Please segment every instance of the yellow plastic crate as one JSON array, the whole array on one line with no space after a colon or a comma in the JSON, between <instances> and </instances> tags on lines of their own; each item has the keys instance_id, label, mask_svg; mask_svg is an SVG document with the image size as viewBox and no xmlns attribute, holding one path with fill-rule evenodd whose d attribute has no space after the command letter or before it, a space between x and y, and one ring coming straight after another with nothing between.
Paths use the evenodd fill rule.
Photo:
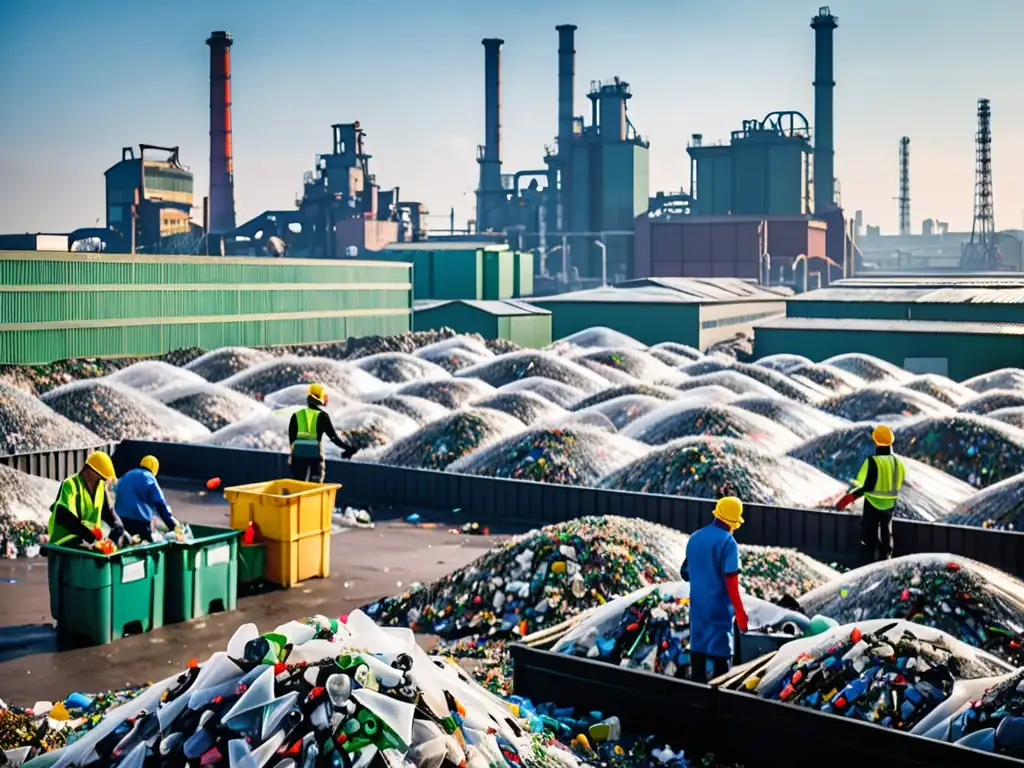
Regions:
<instances>
[{"instance_id":1,"label":"yellow plastic crate","mask_svg":"<svg viewBox=\"0 0 1024 768\"><path fill-rule=\"evenodd\" d=\"M337 491L343 486L339 484L323 484L292 480L276 480L226 488L223 493L230 505L230 527L234 529L245 529L251 521L256 524L262 537L274 542L294 542L305 536L331 531L331 519Z\"/></svg>"},{"instance_id":2,"label":"yellow plastic crate","mask_svg":"<svg viewBox=\"0 0 1024 768\"><path fill-rule=\"evenodd\" d=\"M327 578L330 574L330 561L331 531L327 530L308 534L290 542L266 541L266 560L264 576L267 581L287 588L311 578Z\"/></svg>"}]
</instances>

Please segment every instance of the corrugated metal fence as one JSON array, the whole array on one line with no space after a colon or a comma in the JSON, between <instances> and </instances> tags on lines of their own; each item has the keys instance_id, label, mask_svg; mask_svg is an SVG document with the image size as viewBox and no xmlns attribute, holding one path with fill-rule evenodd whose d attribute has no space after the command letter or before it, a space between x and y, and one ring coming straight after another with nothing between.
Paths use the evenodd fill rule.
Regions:
<instances>
[{"instance_id":1,"label":"corrugated metal fence","mask_svg":"<svg viewBox=\"0 0 1024 768\"><path fill-rule=\"evenodd\" d=\"M559 522L586 515L619 515L647 520L689 533L709 522L714 502L708 500L536 483L345 461L328 461L328 480L344 484L338 500L342 504L460 511L464 520L497 520L535 525ZM843 513L747 505L745 523L736 536L741 543L795 548L819 560L855 565L858 551L860 517ZM119 472L137 466L143 455L151 453L160 458L162 475L193 479L220 477L225 486L289 476L285 455L276 453L145 441L124 441L114 455ZM1024 576L1024 534L902 520L895 521L896 554L947 552L969 557L1017 576Z\"/></svg>"},{"instance_id":2,"label":"corrugated metal fence","mask_svg":"<svg viewBox=\"0 0 1024 768\"><path fill-rule=\"evenodd\" d=\"M89 454L96 450L111 452L116 448L116 444L105 444L100 446L31 453L8 455L0 455L0 463L29 474L54 480L59 482L82 469Z\"/></svg>"}]
</instances>

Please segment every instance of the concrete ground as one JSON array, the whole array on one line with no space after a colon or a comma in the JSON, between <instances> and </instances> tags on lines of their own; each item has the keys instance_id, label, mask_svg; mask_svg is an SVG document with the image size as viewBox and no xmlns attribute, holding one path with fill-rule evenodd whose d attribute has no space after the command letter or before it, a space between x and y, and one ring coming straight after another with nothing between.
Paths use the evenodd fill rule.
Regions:
<instances>
[{"instance_id":1,"label":"concrete ground","mask_svg":"<svg viewBox=\"0 0 1024 768\"><path fill-rule=\"evenodd\" d=\"M499 541L501 536L460 536L449 530L467 521L421 511L422 520L414 525L403 522L405 512L371 509L376 525L374 529L346 529L332 537L331 577L307 581L293 587L240 598L237 610L168 626L144 634L121 639L105 646L59 650L50 614L46 558L0 560L0 699L27 707L39 700L59 700L73 691L98 692L144 683L184 668L192 657L202 660L224 648L237 626L251 621L265 632L288 620L315 614L338 616L385 596L401 592L412 582L428 583L470 562ZM183 487L164 489L176 516L189 523L228 526L228 507L221 495Z\"/></svg>"}]
</instances>

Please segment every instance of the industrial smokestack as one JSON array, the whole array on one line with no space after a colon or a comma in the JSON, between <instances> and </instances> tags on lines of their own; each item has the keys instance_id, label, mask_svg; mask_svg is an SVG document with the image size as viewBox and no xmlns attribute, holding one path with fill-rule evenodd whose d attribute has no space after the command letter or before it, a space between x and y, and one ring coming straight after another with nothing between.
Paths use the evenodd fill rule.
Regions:
<instances>
[{"instance_id":1,"label":"industrial smokestack","mask_svg":"<svg viewBox=\"0 0 1024 768\"><path fill-rule=\"evenodd\" d=\"M559 34L558 65L558 136L559 154L568 153L573 129L575 61L574 34L577 29L575 25L566 24L555 27Z\"/></svg>"},{"instance_id":2,"label":"industrial smokestack","mask_svg":"<svg viewBox=\"0 0 1024 768\"><path fill-rule=\"evenodd\" d=\"M235 221L231 116L231 72L230 49L234 41L226 31L214 31L206 42L210 49L210 163L209 232L213 234L225 234L234 230L236 226Z\"/></svg>"},{"instance_id":3,"label":"industrial smokestack","mask_svg":"<svg viewBox=\"0 0 1024 768\"><path fill-rule=\"evenodd\" d=\"M834 75L833 34L838 25L838 18L831 14L829 7L823 6L812 20L811 27L815 32L814 127L815 134L813 172L814 176L814 213L819 216L824 215L834 207Z\"/></svg>"},{"instance_id":4,"label":"industrial smokestack","mask_svg":"<svg viewBox=\"0 0 1024 768\"><path fill-rule=\"evenodd\" d=\"M501 224L496 219L495 209L499 206L503 193L501 181L501 48L504 40L491 38L482 40L485 51L485 145L478 149L478 161L480 165L480 175L477 204L477 226L479 232L484 232Z\"/></svg>"}]
</instances>

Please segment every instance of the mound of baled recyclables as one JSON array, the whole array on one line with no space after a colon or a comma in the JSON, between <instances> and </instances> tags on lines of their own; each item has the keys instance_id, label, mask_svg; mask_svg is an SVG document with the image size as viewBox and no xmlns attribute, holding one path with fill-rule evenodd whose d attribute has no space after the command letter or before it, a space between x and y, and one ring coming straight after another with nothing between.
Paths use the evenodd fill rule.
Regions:
<instances>
[{"instance_id":1,"label":"mound of baled recyclables","mask_svg":"<svg viewBox=\"0 0 1024 768\"><path fill-rule=\"evenodd\" d=\"M38 744L9 748L4 756L14 764L35 765L117 766L131 768L153 765L229 765L233 768L402 765L423 766L460 765L476 768L495 765L571 767L581 765L628 764L657 750L662 765L691 766L682 753L641 743L642 753L628 753L614 742L623 737L615 719L588 715L577 721L570 713L534 706L522 698L507 703L475 684L451 661L426 656L409 630L381 629L358 610L341 620L319 616L289 622L261 635L254 624L241 625L222 652L156 683L96 717L89 728L76 731L64 749L35 759L42 749ZM71 707L62 702L49 712L49 723L69 724L78 712L73 702ZM568 745L555 738L562 731L590 734L594 741L577 735ZM593 762L602 753L632 761Z\"/></svg>"},{"instance_id":2,"label":"mound of baled recyclables","mask_svg":"<svg viewBox=\"0 0 1024 768\"><path fill-rule=\"evenodd\" d=\"M7 430L6 452L59 448L65 434L73 443L145 438L286 452L288 418L314 380L327 386L331 399L327 408L340 434L361 452L356 459L505 478L713 498L731 492L750 503L829 509L841 497L873 448L869 434L876 423L888 423L896 433L895 451L907 460L906 482L896 514L901 518L1012 528L1016 523L1024 458L1024 430L1013 414L1024 400L1024 370L1006 369L960 383L934 375L917 376L869 355L847 353L818 363L787 354L744 363L733 349L703 353L672 342L649 347L609 328L584 330L543 350L520 350L447 331L276 349L187 350L142 362L70 362L27 369L5 368L4 379L23 389L0 402L0 424L32 424L32 429Z\"/></svg>"}]
</instances>

